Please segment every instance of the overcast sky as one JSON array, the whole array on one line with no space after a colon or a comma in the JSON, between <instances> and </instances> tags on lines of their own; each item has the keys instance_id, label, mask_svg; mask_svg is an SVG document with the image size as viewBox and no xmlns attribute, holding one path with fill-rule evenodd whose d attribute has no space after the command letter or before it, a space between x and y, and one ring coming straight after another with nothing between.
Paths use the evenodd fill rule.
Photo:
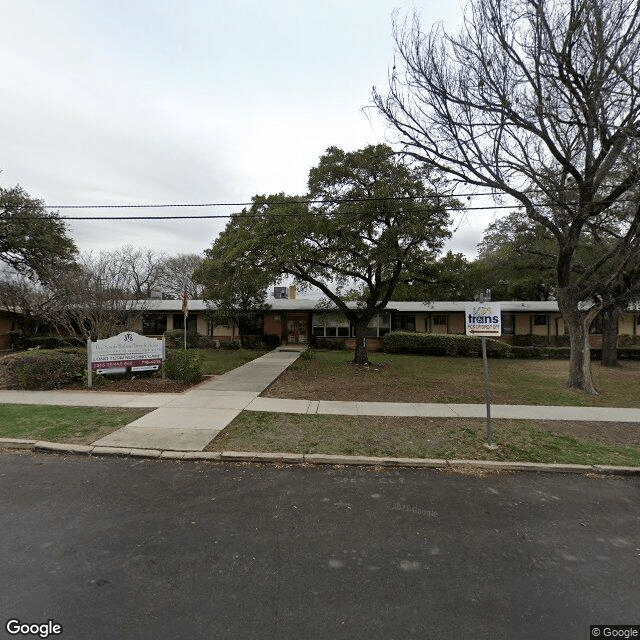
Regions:
<instances>
[{"instance_id":1,"label":"overcast sky","mask_svg":"<svg viewBox=\"0 0 640 640\"><path fill-rule=\"evenodd\" d=\"M362 110L371 103L371 86L385 87L394 52L391 34L394 11L400 20L417 8L425 26L440 21L453 28L462 16L459 2L387 0L134 0L0 0L3 34L0 40L0 185L7 188L18 183L48 205L243 202L260 193L305 193L308 171L331 144L349 151L394 138L374 111ZM128 243L170 253L204 251L224 226L224 220L79 222L71 223L70 231L81 250L113 249ZM456 233L450 247L472 256L491 215L472 212ZM224 214L240 208L217 209L59 211L63 215Z\"/></svg>"}]
</instances>

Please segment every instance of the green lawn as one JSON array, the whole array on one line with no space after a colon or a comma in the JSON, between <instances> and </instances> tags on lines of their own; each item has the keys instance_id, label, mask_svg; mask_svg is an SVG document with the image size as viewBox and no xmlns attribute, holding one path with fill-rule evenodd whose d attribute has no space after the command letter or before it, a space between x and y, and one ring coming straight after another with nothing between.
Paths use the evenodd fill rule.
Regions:
<instances>
[{"instance_id":1,"label":"green lawn","mask_svg":"<svg viewBox=\"0 0 640 640\"><path fill-rule=\"evenodd\" d=\"M219 375L227 372L261 356L268 352L268 350L249 350L245 349L233 350L205 349L189 349L189 351L197 353L202 360L204 375Z\"/></svg>"},{"instance_id":2,"label":"green lawn","mask_svg":"<svg viewBox=\"0 0 640 640\"><path fill-rule=\"evenodd\" d=\"M272 397L329 400L460 403L484 403L484 387L481 358L462 358L370 353L372 365L364 367L351 364L352 353L313 351L311 359L298 359L263 395ZM604 368L597 362L593 363L592 370L598 395L590 396L580 391L566 388L570 362L562 360L538 360L490 359L489 364L493 404L640 407L640 361L624 361L618 368Z\"/></svg>"},{"instance_id":3,"label":"green lawn","mask_svg":"<svg viewBox=\"0 0 640 640\"><path fill-rule=\"evenodd\" d=\"M486 429L484 421L479 419L409 418L262 413L258 412L243 412L211 442L207 449L211 451L229 450L304 453L455 459L478 459L506 461L640 466L640 425L625 425L624 430L607 430L607 424L544 423L530 420L494 420L493 442L499 446L496 451L485 449Z\"/></svg>"},{"instance_id":4,"label":"green lawn","mask_svg":"<svg viewBox=\"0 0 640 640\"><path fill-rule=\"evenodd\" d=\"M88 444L148 413L147 409L100 408L80 407L66 407L35 405L5 404L0 406L0 437L43 440L57 442Z\"/></svg>"}]
</instances>

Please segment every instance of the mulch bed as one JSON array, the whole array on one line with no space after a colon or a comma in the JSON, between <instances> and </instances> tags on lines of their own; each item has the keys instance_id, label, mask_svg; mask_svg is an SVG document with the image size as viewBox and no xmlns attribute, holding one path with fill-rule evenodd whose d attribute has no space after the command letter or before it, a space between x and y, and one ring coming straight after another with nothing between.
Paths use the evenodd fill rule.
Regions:
<instances>
[{"instance_id":1,"label":"mulch bed","mask_svg":"<svg viewBox=\"0 0 640 640\"><path fill-rule=\"evenodd\" d=\"M84 384L77 384L64 387L64 390L81 390L95 392L115 392L138 393L182 393L196 386L188 383L183 383L159 377L143 377L132 379L110 380L105 384L93 386L89 389Z\"/></svg>"}]
</instances>

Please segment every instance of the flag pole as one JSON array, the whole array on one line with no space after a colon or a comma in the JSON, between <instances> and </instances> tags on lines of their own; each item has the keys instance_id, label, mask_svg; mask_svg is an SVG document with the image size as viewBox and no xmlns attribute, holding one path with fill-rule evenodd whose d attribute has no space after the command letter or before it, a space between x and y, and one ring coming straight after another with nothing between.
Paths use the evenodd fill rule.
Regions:
<instances>
[{"instance_id":1,"label":"flag pole","mask_svg":"<svg viewBox=\"0 0 640 640\"><path fill-rule=\"evenodd\" d=\"M183 329L184 337L184 350L187 351L187 329L188 307L188 279L185 274L183 281L183 290L181 295L182 303L182 308L184 319Z\"/></svg>"}]
</instances>

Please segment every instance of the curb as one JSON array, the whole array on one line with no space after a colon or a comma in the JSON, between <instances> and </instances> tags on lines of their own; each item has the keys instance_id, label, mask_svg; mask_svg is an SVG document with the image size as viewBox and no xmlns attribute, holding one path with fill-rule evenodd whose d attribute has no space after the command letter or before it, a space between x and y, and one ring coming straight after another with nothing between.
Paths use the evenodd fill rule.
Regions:
<instances>
[{"instance_id":1,"label":"curb","mask_svg":"<svg viewBox=\"0 0 640 640\"><path fill-rule=\"evenodd\" d=\"M473 470L496 471L524 471L585 474L592 473L611 475L640 475L640 467L632 467L605 465L590 465L472 460L456 460L332 455L322 454L308 454L224 451L219 452L185 451L108 447L59 443L32 440L0 438L0 449L13 449L82 455L128 457L168 460L178 460L299 464L402 467L445 469L456 471Z\"/></svg>"}]
</instances>

